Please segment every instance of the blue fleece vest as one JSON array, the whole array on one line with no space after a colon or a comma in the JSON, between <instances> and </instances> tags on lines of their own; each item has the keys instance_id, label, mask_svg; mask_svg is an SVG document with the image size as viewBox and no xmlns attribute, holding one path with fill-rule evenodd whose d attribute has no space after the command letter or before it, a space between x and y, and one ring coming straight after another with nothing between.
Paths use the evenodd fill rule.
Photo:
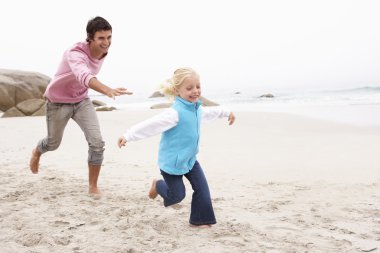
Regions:
<instances>
[{"instance_id":1,"label":"blue fleece vest","mask_svg":"<svg viewBox=\"0 0 380 253\"><path fill-rule=\"evenodd\" d=\"M160 169L169 174L174 175L182 175L188 173L192 168L196 160L196 155L198 152L200 132L200 128L201 112L200 108L201 102L193 103L187 101L177 96L172 108L178 112L178 118L179 116L178 124L174 127L166 131L162 134L159 148L158 163Z\"/></svg>"}]
</instances>

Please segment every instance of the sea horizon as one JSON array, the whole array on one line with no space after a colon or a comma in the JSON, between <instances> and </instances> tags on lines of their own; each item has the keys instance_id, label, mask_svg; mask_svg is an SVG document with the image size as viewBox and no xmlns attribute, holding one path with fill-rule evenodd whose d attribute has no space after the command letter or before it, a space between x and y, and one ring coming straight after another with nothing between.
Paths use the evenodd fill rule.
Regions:
<instances>
[{"instance_id":1,"label":"sea horizon","mask_svg":"<svg viewBox=\"0 0 380 253\"><path fill-rule=\"evenodd\" d=\"M346 89L342 88L298 90L288 89L277 90L277 92L253 91L238 91L243 89L214 91L210 91L202 93L204 97L223 106L235 111L274 112L295 114L317 119L321 119L363 126L380 126L380 117L375 117L380 114L380 85L378 86L363 86ZM96 94L91 94L89 98L104 102L109 106L113 106L121 110L131 110L148 109L153 105L163 103L170 102L169 98L163 97L150 98L154 91L148 92L137 92L130 96L124 96L118 97L113 100L102 95Z\"/></svg>"}]
</instances>

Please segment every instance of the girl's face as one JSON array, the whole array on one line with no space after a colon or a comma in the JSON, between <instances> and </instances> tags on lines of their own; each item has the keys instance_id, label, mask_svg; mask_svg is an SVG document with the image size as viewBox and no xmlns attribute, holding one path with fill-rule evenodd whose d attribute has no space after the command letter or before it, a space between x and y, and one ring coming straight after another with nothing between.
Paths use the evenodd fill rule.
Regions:
<instances>
[{"instance_id":1,"label":"girl's face","mask_svg":"<svg viewBox=\"0 0 380 253\"><path fill-rule=\"evenodd\" d=\"M185 78L181 85L176 88L177 95L179 96L186 101L194 103L197 102L201 94L201 86L200 81L198 76L194 75L189 77Z\"/></svg>"}]
</instances>

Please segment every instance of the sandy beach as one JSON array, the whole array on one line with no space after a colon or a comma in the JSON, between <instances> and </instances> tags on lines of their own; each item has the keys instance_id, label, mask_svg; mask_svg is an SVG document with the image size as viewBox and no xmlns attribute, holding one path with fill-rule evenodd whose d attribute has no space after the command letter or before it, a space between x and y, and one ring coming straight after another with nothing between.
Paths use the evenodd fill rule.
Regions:
<instances>
[{"instance_id":1,"label":"sandy beach","mask_svg":"<svg viewBox=\"0 0 380 253\"><path fill-rule=\"evenodd\" d=\"M99 181L103 195L100 199L87 195L87 143L79 127L72 120L66 129L62 143L58 150L44 154L40 160L40 173L33 176L28 167L30 155L38 140L46 135L45 117L0 118L0 207L0 247L2 252L129 252L356 252L380 252L380 126L357 126L307 118L288 114L255 112L235 112L237 119L235 125L229 127L226 119L203 125L198 159L204 170L210 186L217 222L211 229L191 228L188 223L192 189L186 180L187 196L183 202L172 207L164 208L161 199L150 200L147 195L152 179L161 177L156 164L159 136L129 144L121 150L116 145L117 138L131 125L158 113L158 110L118 110L110 112L98 112L101 128L106 145L105 158Z\"/></svg>"}]
</instances>

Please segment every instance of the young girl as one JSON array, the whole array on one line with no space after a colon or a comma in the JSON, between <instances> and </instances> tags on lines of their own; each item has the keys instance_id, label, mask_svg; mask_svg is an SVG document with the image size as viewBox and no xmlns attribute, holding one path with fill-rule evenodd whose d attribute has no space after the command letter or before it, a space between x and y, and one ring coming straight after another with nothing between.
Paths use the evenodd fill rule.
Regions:
<instances>
[{"instance_id":1,"label":"young girl","mask_svg":"<svg viewBox=\"0 0 380 253\"><path fill-rule=\"evenodd\" d=\"M125 146L126 142L135 141L161 133L162 135L159 148L158 165L164 180L154 180L148 195L152 199L156 198L158 194L163 198L163 202L165 207L181 202L185 197L185 187L183 181L183 175L188 179L194 191L191 204L191 212L189 221L191 225L196 226L209 227L216 222L207 181L200 165L196 158L199 146L200 127L200 123L210 121L218 118L227 117L230 125L234 123L235 117L233 113L218 107L201 107L201 102L199 98L201 94L201 86L199 76L192 68L180 68L175 71L172 78L163 86L163 93L168 96L175 98L173 105L160 114L154 117L140 123L130 128L123 136L118 139L118 144L119 148Z\"/></svg>"}]
</instances>

